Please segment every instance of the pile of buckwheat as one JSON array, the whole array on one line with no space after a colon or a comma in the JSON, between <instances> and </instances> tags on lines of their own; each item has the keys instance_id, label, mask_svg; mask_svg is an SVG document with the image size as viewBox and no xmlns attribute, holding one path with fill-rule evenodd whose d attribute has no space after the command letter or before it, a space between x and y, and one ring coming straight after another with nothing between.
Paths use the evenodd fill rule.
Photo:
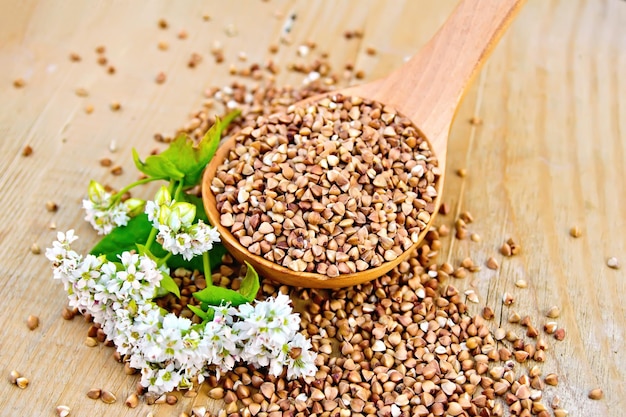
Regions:
<instances>
[{"instance_id":1,"label":"pile of buckwheat","mask_svg":"<svg viewBox=\"0 0 626 417\"><path fill-rule=\"evenodd\" d=\"M241 366L220 379L208 378L208 397L224 402L224 407L216 415L233 417L332 416L502 416L508 413L521 416L567 416L557 396L552 393L545 399L546 386L558 385L558 376L550 371L544 374L548 335L562 341L565 329L556 329L557 308L550 309L542 330L527 316L522 317L511 308L508 321L520 329L520 333L499 327L494 321L494 309L485 305L480 315L470 316L465 301L478 302L478 297L471 289L462 294L450 281L480 270L480 265L468 258L455 268L450 263L436 264L443 239L464 239L467 225L475 220L466 211L453 221L457 233L450 233L444 210L441 225L429 230L423 243L416 252L385 276L368 283L340 290L325 290L293 288L265 280L260 297L268 297L280 292L289 294L302 315L301 331L312 340L313 348L318 354L316 377L305 381L292 381L268 376L260 371ZM305 98L328 91L328 84L312 83L298 89L277 86L270 82L249 87L241 83L205 92L210 98L182 130L199 139L212 121L211 112L221 108L242 108L242 116L232 124L230 133L243 143L254 142L257 120L276 113L288 113L292 104ZM228 254L222 267L212 277L215 283L236 288L240 280L239 267ZM243 178L244 166L253 159L242 158L239 166L236 157L251 151L244 144L233 150L232 164L239 167L238 175ZM211 416L211 406L195 406L187 416ZM502 303L509 306L515 301L506 293ZM496 269L500 266L490 257L489 268ZM353 149L349 153L353 159L360 154ZM266 165L251 165L255 172ZM480 241L479 235L472 234L472 242ZM323 170L326 175L333 167L333 163ZM254 195L254 187L249 191L248 200ZM158 140L169 140L158 134Z\"/></svg>"},{"instance_id":2,"label":"pile of buckwheat","mask_svg":"<svg viewBox=\"0 0 626 417\"><path fill-rule=\"evenodd\" d=\"M286 293L302 316L300 331L311 340L317 355L318 371L314 378L292 381L243 366L190 391L154 396L139 385L124 403L134 409L140 399L149 404L173 404L195 396L193 404L178 417L247 417L330 416L334 417L467 416L567 416L557 397L547 386L558 385L558 377L547 362L548 337L563 341L566 332L556 324L560 309L553 306L539 324L513 310L514 298L505 293L501 301L509 310L508 322L520 332L506 330L495 323L493 309L485 305L479 315L470 316L465 302L479 303L478 295L471 289L462 293L450 282L480 270L480 265L469 258L455 266L437 261L443 239L466 239L468 225L475 220L467 212L454 219L448 218L448 205L440 206L441 220L427 231L423 244L394 270L371 282L339 290L302 289L276 284L265 276L259 298ZM157 142L169 142L182 131L199 141L218 115L237 107L242 113L231 125L227 134L236 136L238 143L213 185L220 196L222 220L249 250L297 271L315 271L332 276L362 270L391 259L412 243L433 215L436 180L441 173L425 142L403 117L388 108L354 98L331 96L314 109L292 107L295 103L318 94L330 93L340 78L363 78L363 73L346 64L343 77L333 73L324 53L308 63L287 64L289 70L302 73L306 82L300 88L276 85L273 79L279 68L273 61L228 70L243 81L205 90L205 104L173 135L155 134ZM166 296L158 302L161 307L200 322L186 306L196 301L189 294L206 286L206 278L196 271L177 270L172 273L183 297ZM226 254L219 269L210 278L215 284L237 289L241 281L241 266ZM483 262L492 270L519 252L520 246L510 239L502 247L499 263L493 256ZM97 325L90 327L86 345L111 344ZM117 401L114 394L97 386L85 395L110 403ZM15 371L10 381L25 389L29 381ZM224 59L217 44L211 49L217 65ZM316 46L312 43L298 48L298 55L304 56ZM591 399L603 398L601 389L590 391ZM69 406L58 406L58 415L69 415ZM222 405L218 412L214 401L202 400L204 393ZM311 242L310 248L298 244L305 235ZM76 312L64 309L63 318L72 319ZM191 69L200 62L197 56L188 64ZM470 240L478 243L481 237L471 233ZM268 132L259 127L262 122L269 122ZM156 83L165 82L165 74L158 75ZM364 246L366 256L352 248ZM71 55L72 62L80 61L80 56ZM128 374L136 372L126 364Z\"/></svg>"}]
</instances>

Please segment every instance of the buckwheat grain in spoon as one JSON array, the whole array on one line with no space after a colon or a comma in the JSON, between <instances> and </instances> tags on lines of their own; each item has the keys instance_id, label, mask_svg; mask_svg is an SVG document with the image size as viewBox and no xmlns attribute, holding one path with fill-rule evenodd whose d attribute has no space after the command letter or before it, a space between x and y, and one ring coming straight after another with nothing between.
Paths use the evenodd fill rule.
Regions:
<instances>
[{"instance_id":1,"label":"buckwheat grain in spoon","mask_svg":"<svg viewBox=\"0 0 626 417\"><path fill-rule=\"evenodd\" d=\"M205 171L203 197L209 219L220 231L224 244L237 259L250 262L261 274L287 284L308 287L341 287L358 284L379 277L400 263L417 247L431 226L440 203L444 177L448 133L457 107L465 90L524 2L520 0L489 1L465 0L459 4L443 26L418 54L389 76L370 83L345 89L290 107L285 113L259 119L255 125L232 137L221 146Z\"/></svg>"}]
</instances>

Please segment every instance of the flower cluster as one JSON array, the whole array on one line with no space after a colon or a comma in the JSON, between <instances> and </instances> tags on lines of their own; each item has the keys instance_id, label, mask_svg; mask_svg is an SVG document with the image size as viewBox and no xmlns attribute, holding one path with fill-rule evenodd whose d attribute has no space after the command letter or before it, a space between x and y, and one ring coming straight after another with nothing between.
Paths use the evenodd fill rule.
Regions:
<instances>
[{"instance_id":1,"label":"flower cluster","mask_svg":"<svg viewBox=\"0 0 626 417\"><path fill-rule=\"evenodd\" d=\"M193 224L196 214L196 206L186 202L177 202L173 200L167 188L163 186L157 193L154 201L149 201L146 205L145 211L154 228L158 230L157 240L165 249L173 254L180 254L186 260L210 250L216 242L220 241L219 233L201 220Z\"/></svg>"},{"instance_id":2,"label":"flower cluster","mask_svg":"<svg viewBox=\"0 0 626 417\"><path fill-rule=\"evenodd\" d=\"M155 262L147 256L124 252L119 257L120 263L108 262L105 257L83 256L74 251L71 245L77 238L72 230L59 234L52 247L46 250L46 256L52 262L54 278L62 281L67 292L70 304L84 314L90 314L101 327L109 340L113 341L119 353L127 358L131 367L141 370L141 384L157 394L191 387L195 381L201 382L210 373L231 370L238 361L247 362L257 367L267 367L270 374L277 376L286 371L288 378L315 375L315 358L310 342L298 333L300 317L292 311L289 297L282 294L253 305L245 303L236 308L227 304L214 309L214 319L196 326L188 319L164 312L152 301L168 271L165 267L159 268Z\"/></svg>"},{"instance_id":3,"label":"flower cluster","mask_svg":"<svg viewBox=\"0 0 626 417\"><path fill-rule=\"evenodd\" d=\"M200 185L202 173L216 151L223 131L239 112L231 112L222 120L218 119L199 142L184 135L177 137L167 149L142 161L133 149L133 160L143 177L112 194L94 180L89 186L87 199L83 200L85 218L99 234L105 235L88 255L84 256L71 249L76 237L72 230L57 235L57 239L45 254L52 264L54 277L63 283L71 307L91 316L131 367L141 370L141 382L148 390L159 394L173 390L189 388L209 375L231 370L239 360L257 367L264 367L274 376L286 374L288 378L311 376L316 372L315 357L310 342L298 333L300 318L291 309L289 297L282 295L262 301L255 301L259 288L259 276L250 265L238 290L215 287L209 278L205 289L192 293L201 305L187 305L203 322L197 324L160 308L153 300L168 293L180 296L180 290L169 272L169 268L202 269L206 277L211 277L211 260L221 255L209 253L220 240L218 231L205 223L202 203L187 191ZM132 188L155 181L166 181L169 185L161 187L152 201L124 197Z\"/></svg>"},{"instance_id":4,"label":"flower cluster","mask_svg":"<svg viewBox=\"0 0 626 417\"><path fill-rule=\"evenodd\" d=\"M120 263L108 262L104 256L97 257L91 254L83 256L72 250L71 245L77 238L72 229L66 233L58 232L57 238L52 247L46 250L46 257L52 262L54 278L61 280L68 295L70 306L82 312L91 314L95 322L105 327L114 320L116 310L137 306L154 297L164 274L169 272L166 268L158 268L156 262L146 256L125 252L119 257Z\"/></svg>"},{"instance_id":5,"label":"flower cluster","mask_svg":"<svg viewBox=\"0 0 626 417\"><path fill-rule=\"evenodd\" d=\"M102 185L92 180L88 189L88 199L83 200L83 207L86 213L85 220L89 222L98 233L104 235L108 234L116 227L121 226L125 226L133 215L139 212L143 209L144 202L142 200L131 198L121 202L119 198L113 198L112 194L107 192Z\"/></svg>"}]
</instances>

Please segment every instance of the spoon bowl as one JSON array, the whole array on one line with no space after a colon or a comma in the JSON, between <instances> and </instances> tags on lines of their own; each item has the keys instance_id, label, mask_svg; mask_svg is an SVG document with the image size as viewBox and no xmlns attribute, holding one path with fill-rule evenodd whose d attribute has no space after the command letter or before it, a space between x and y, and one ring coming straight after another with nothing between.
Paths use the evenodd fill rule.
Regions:
<instances>
[{"instance_id":1,"label":"spoon bowl","mask_svg":"<svg viewBox=\"0 0 626 417\"><path fill-rule=\"evenodd\" d=\"M220 234L222 243L233 257L241 263L246 262L250 263L261 276L267 277L284 284L301 287L314 288L342 288L370 281L384 275L405 260L417 247L429 230L430 223L420 234L417 242L392 261L388 261L377 267L367 269L363 271L349 274L341 274L335 278L323 274L307 272L297 272L273 262L267 260L261 256L250 253L231 232L229 228L223 226L220 221L221 215L217 208L217 203L215 195L211 190L210 185L219 166L235 143L235 137L230 137L219 147L211 163L207 166L203 179L203 197L205 209L210 222L217 228ZM442 181L437 181L437 195L434 206L438 207L441 194Z\"/></svg>"},{"instance_id":2,"label":"spoon bowl","mask_svg":"<svg viewBox=\"0 0 626 417\"><path fill-rule=\"evenodd\" d=\"M365 84L336 91L306 100L304 105L323 97L339 94L349 97L361 97L393 107L399 113L409 118L422 137L427 141L438 160L438 168L441 173L435 184L437 195L434 201L434 210L426 226L420 233L414 244L395 259L364 271L332 277L312 272L297 272L249 252L229 230L221 224L221 215L217 208L216 198L211 189L211 184L218 168L222 164L235 143L235 137L228 138L218 149L205 171L203 178L203 201L209 220L219 231L224 245L239 262L248 262L263 276L291 286L314 288L340 288L364 283L384 275L403 261L416 250L432 225L441 200L443 188L448 135L457 108L466 89L516 14L526 0L464 0L456 8L445 23L422 50L401 67L384 78Z\"/></svg>"}]
</instances>

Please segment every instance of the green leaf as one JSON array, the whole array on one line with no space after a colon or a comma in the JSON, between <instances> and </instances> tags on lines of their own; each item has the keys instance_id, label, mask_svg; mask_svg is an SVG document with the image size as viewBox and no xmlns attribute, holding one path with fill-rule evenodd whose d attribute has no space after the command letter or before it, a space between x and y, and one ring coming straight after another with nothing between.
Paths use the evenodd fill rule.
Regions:
<instances>
[{"instance_id":1,"label":"green leaf","mask_svg":"<svg viewBox=\"0 0 626 417\"><path fill-rule=\"evenodd\" d=\"M207 321L209 316L209 314L198 307L190 304L188 304L187 307L188 308L196 315L202 319L203 321Z\"/></svg>"},{"instance_id":2,"label":"green leaf","mask_svg":"<svg viewBox=\"0 0 626 417\"><path fill-rule=\"evenodd\" d=\"M245 276L240 285L239 292L245 297L248 302L252 302L255 298L259 290L260 286L258 274L253 267L253 266L246 262L247 267L247 271Z\"/></svg>"},{"instance_id":3,"label":"green leaf","mask_svg":"<svg viewBox=\"0 0 626 417\"><path fill-rule=\"evenodd\" d=\"M134 162L138 170L151 177L167 179L174 179L179 180L184 177L184 173L179 170L173 162L166 158L162 157L162 154L158 155L152 155L147 158L145 162L141 161L137 152L134 148L132 151Z\"/></svg>"},{"instance_id":4,"label":"green leaf","mask_svg":"<svg viewBox=\"0 0 626 417\"><path fill-rule=\"evenodd\" d=\"M180 178L175 178L180 180L184 178L184 184L188 186L196 185L199 181L200 174L197 172L202 170L209 161L204 162L198 158L198 152L194 145L193 140L183 134L177 137L170 145L167 149L157 156L165 158L171 163L183 174Z\"/></svg>"},{"instance_id":5,"label":"green leaf","mask_svg":"<svg viewBox=\"0 0 626 417\"><path fill-rule=\"evenodd\" d=\"M151 164L154 169L155 173L168 173L170 178L178 180L183 179L183 183L187 188L198 184L203 171L215 153L222 137L222 132L235 117L239 115L239 111L234 111L226 115L224 120L217 119L201 140L195 146L192 139L185 135L180 135L171 143L169 147L158 155L153 155L147 158L145 165ZM136 158L135 164L137 164L138 158ZM180 172L180 176L174 175Z\"/></svg>"},{"instance_id":6,"label":"green leaf","mask_svg":"<svg viewBox=\"0 0 626 417\"><path fill-rule=\"evenodd\" d=\"M177 296L177 298L180 298L180 290L178 286L171 276L168 274L164 272L162 272L162 279L160 283L161 288L162 288L173 294Z\"/></svg>"},{"instance_id":7,"label":"green leaf","mask_svg":"<svg viewBox=\"0 0 626 417\"><path fill-rule=\"evenodd\" d=\"M145 243L149 235L153 225L148 220L147 215L144 213L130 220L126 226L115 228L99 242L93 248L90 253L97 256L102 254L106 255L107 259L111 261L118 261L117 255L123 252L136 249L136 243ZM156 252L154 256L161 257Z\"/></svg>"},{"instance_id":8,"label":"green leaf","mask_svg":"<svg viewBox=\"0 0 626 417\"><path fill-rule=\"evenodd\" d=\"M231 289L217 286L210 286L202 290L193 294L194 298L209 305L219 306L226 302L230 302L235 307L248 302L248 300L240 293Z\"/></svg>"},{"instance_id":9,"label":"green leaf","mask_svg":"<svg viewBox=\"0 0 626 417\"><path fill-rule=\"evenodd\" d=\"M210 161L216 152L220 142L223 130L227 128L231 121L241 113L237 110L229 113L221 121L218 117L215 123L207 132L200 142L203 145L199 147L201 153L201 157L203 160Z\"/></svg>"},{"instance_id":10,"label":"green leaf","mask_svg":"<svg viewBox=\"0 0 626 417\"><path fill-rule=\"evenodd\" d=\"M151 259L158 263L159 259L144 245L139 243L135 243L136 248L138 249L138 253L141 255L145 255L149 257Z\"/></svg>"}]
</instances>

